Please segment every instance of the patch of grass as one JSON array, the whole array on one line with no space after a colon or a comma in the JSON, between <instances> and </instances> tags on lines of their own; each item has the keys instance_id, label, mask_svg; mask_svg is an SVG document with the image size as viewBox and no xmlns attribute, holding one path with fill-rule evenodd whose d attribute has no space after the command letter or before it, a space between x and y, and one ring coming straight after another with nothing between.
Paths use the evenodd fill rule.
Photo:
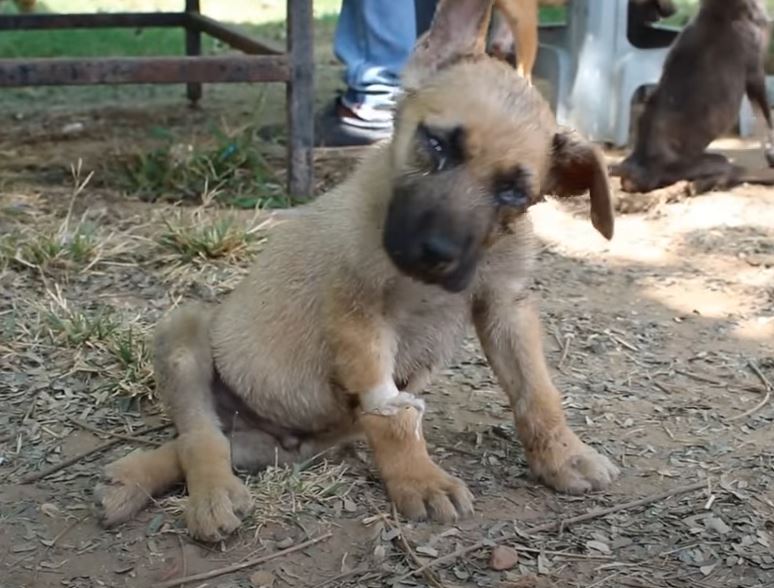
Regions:
<instances>
[{"instance_id":1,"label":"patch of grass","mask_svg":"<svg viewBox=\"0 0 774 588\"><path fill-rule=\"evenodd\" d=\"M18 270L30 269L46 274L53 271L86 270L94 266L103 256L107 238L100 234L99 227L94 223L88 220L86 211L79 220L73 221L73 208L77 199L86 188L93 174L82 177L81 161L72 166L73 186L69 207L63 220L53 220L49 217L29 215L22 212L7 215L15 221L4 228L5 234L0 235L0 268L11 266ZM9 206L6 210L13 211Z\"/></svg>"},{"instance_id":2,"label":"patch of grass","mask_svg":"<svg viewBox=\"0 0 774 588\"><path fill-rule=\"evenodd\" d=\"M313 458L303 463L268 467L259 474L250 486L251 491L255 499L256 509L251 515L258 527L268 521L286 522L296 517L300 512L305 510L318 517L325 511L330 512L330 503L339 501L347 496L352 484L346 479L347 465L342 463L337 464Z\"/></svg>"},{"instance_id":3,"label":"patch of grass","mask_svg":"<svg viewBox=\"0 0 774 588\"><path fill-rule=\"evenodd\" d=\"M102 307L90 312L70 308L67 304L52 304L43 317L52 342L63 344L69 347L79 347L89 343L105 343L116 331L120 325L115 313L110 307Z\"/></svg>"},{"instance_id":4,"label":"patch of grass","mask_svg":"<svg viewBox=\"0 0 774 588\"><path fill-rule=\"evenodd\" d=\"M220 203L241 208L275 208L288 206L290 202L284 192L282 180L276 177L261 151L262 141L256 137L252 126L235 131L213 130L213 141L205 145L197 145L175 142L173 138L165 134L162 146L146 153L139 153L132 156L125 169L130 190L137 193L145 200L154 201L161 198L174 201L191 201L199 203L209 198Z\"/></svg>"},{"instance_id":5,"label":"patch of grass","mask_svg":"<svg viewBox=\"0 0 774 588\"><path fill-rule=\"evenodd\" d=\"M319 455L304 462L286 465L269 466L254 477L248 479L247 484L254 499L254 507L245 522L245 527L254 531L257 536L263 526L270 523L290 524L303 515L313 517L320 522L332 517L336 511L341 511L344 504L348 506L355 503L349 498L352 488L361 482L349 473L348 466L344 463L332 463ZM178 496L171 496L162 503L168 513L177 518L183 513L184 499Z\"/></svg>"},{"instance_id":6,"label":"patch of grass","mask_svg":"<svg viewBox=\"0 0 774 588\"><path fill-rule=\"evenodd\" d=\"M164 220L165 231L159 236L157 241L161 248L184 263L221 259L234 259L243 256L257 239L256 230L250 230L232 217L206 218L200 212L187 221L180 218L174 221Z\"/></svg>"},{"instance_id":7,"label":"patch of grass","mask_svg":"<svg viewBox=\"0 0 774 588\"><path fill-rule=\"evenodd\" d=\"M48 272L52 270L65 270L88 267L99 257L101 242L95 226L87 222L79 222L74 226L69 226L69 222L63 222L59 227L39 229L28 227L23 230L18 229L0 238L0 266L11 265L18 269L32 269Z\"/></svg>"},{"instance_id":8,"label":"patch of grass","mask_svg":"<svg viewBox=\"0 0 774 588\"><path fill-rule=\"evenodd\" d=\"M111 393L127 393L130 397L141 396L152 397L153 371L153 360L149 342L149 335L146 330L136 325L129 324L115 330L106 341L106 349L109 356L113 361L113 365L109 367L110 382L109 386Z\"/></svg>"},{"instance_id":9,"label":"patch of grass","mask_svg":"<svg viewBox=\"0 0 774 588\"><path fill-rule=\"evenodd\" d=\"M42 319L36 331L63 351L70 350L73 354L74 364L88 372L98 374L100 379L95 390L106 392L105 396L123 394L132 397L152 397L153 370L150 343L150 327L140 322L140 317L128 318L111 306L99 306L87 309L71 306L58 287L52 292L48 292L52 302L38 315Z\"/></svg>"}]
</instances>

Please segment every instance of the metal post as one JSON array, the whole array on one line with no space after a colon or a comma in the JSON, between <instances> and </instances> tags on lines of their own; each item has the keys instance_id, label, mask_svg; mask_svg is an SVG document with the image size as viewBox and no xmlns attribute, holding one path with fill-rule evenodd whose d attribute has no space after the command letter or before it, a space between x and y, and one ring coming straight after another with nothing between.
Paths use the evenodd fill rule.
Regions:
<instances>
[{"instance_id":1,"label":"metal post","mask_svg":"<svg viewBox=\"0 0 774 588\"><path fill-rule=\"evenodd\" d=\"M186 56L201 56L201 32L191 27L191 23L186 20ZM195 107L202 96L202 84L193 82L187 84L187 96L192 107ZM186 15L200 14L200 5L199 0L186 0L185 5Z\"/></svg>"},{"instance_id":2,"label":"metal post","mask_svg":"<svg viewBox=\"0 0 774 588\"><path fill-rule=\"evenodd\" d=\"M297 201L303 201L312 197L314 188L313 150L314 140L314 83L313 4L312 0L287 0L287 48L290 64L290 78L286 90L288 134L287 146L288 150L288 187L290 199Z\"/></svg>"}]
</instances>

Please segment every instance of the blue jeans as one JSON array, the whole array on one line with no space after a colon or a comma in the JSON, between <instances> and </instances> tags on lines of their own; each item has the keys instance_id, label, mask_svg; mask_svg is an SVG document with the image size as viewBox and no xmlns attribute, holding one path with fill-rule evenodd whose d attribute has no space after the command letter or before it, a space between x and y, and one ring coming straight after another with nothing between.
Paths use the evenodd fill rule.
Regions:
<instances>
[{"instance_id":1,"label":"blue jeans","mask_svg":"<svg viewBox=\"0 0 774 588\"><path fill-rule=\"evenodd\" d=\"M392 123L392 112L394 101L399 89L400 75L418 36L428 28L434 12L436 0L343 0L334 39L334 50L338 59L346 66L344 80L348 88L342 99L343 103L353 111L365 126L372 128L390 127Z\"/></svg>"}]
</instances>

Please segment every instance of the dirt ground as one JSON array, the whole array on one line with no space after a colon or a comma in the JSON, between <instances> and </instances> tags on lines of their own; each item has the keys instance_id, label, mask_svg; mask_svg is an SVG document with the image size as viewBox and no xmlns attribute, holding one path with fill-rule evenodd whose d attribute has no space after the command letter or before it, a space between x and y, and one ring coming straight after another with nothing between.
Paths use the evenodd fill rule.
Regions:
<instances>
[{"instance_id":1,"label":"dirt ground","mask_svg":"<svg viewBox=\"0 0 774 588\"><path fill-rule=\"evenodd\" d=\"M622 477L607 491L583 497L561 496L529 479L504 397L472 338L464 343L456 362L427 390L426 436L438 463L466 481L477 498L477 515L452 527L394 519L364 445L293 468L272 468L248 481L258 504L237 535L218 546L192 542L182 524L183 491L158 500L133 522L108 531L97 526L91 497L102 467L114 458L172 435L169 429L146 431L165 421L152 399L147 332L163 311L187 299L213 300L233 286L269 231L261 214L146 203L117 187L113 176L122 152L143 145L149 126L161 126L188 141L210 119L241 116L239 104L216 94L202 112L189 112L169 98L142 107L127 104L83 110L26 105L18 116L4 115L0 137L0 473L0 588L144 587L279 553L267 562L186 585L224 588L274 586L729 587L774 587L774 350L774 190L750 187L672 202L651 201L646 212L619 215L615 240L607 244L590 228L584 201L542 203L531 211L543 246L533 288L542 308L547 356L572 423L581 436L622 466ZM191 232L215 218L229 218L238 232L220 254L197 255ZM321 189L341 176L352 161L337 159L320 162ZM36 481L24 479L108 443L113 444ZM485 545L453 560L436 560L482 540ZM728 144L755 159L754 146ZM434 562L430 572L411 575L421 565ZM491 560L496 543L510 547ZM175 228L183 245L168 245ZM573 525L572 516L596 513ZM292 548L319 538L305 549Z\"/></svg>"}]
</instances>

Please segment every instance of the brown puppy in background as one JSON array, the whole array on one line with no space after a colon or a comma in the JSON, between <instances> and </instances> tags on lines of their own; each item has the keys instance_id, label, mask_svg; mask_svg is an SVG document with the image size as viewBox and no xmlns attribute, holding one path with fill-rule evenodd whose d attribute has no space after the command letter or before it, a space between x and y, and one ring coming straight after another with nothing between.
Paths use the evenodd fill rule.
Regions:
<instances>
[{"instance_id":1,"label":"brown puppy in background","mask_svg":"<svg viewBox=\"0 0 774 588\"><path fill-rule=\"evenodd\" d=\"M31 12L34 8L37 0L13 0L14 3L19 11L25 13ZM0 0L1 3L5 0Z\"/></svg>"},{"instance_id":2,"label":"brown puppy in background","mask_svg":"<svg viewBox=\"0 0 774 588\"><path fill-rule=\"evenodd\" d=\"M519 437L533 474L559 491L578 493L607 486L618 472L610 460L582 442L569 427L543 355L539 316L529 299L529 271L534 262L535 248L527 208L547 194L566 196L590 192L592 223L607 239L613 235L613 217L605 165L599 151L570 132L558 128L546 102L515 70L483 53L492 2L477 0L441 0L431 29L419 42L404 77L405 94L398 107L393 140L373 148L348 180L307 206L302 214L277 226L247 278L216 307L190 305L171 312L156 328L155 366L159 392L180 436L155 450L134 452L106 467L107 485L99 492L105 525L127 520L154 497L185 481L189 495L185 516L191 534L205 540L218 540L240 526L240 515L250 506L250 493L231 468L254 468L301 459L357 434L366 436L390 498L405 516L450 521L473 511L473 498L464 483L443 471L430 459L422 431L423 401L416 396L461 343L467 325L473 324L489 361L511 403Z\"/></svg>"},{"instance_id":3,"label":"brown puppy in background","mask_svg":"<svg viewBox=\"0 0 774 588\"><path fill-rule=\"evenodd\" d=\"M513 60L518 72L531 81L532 72L538 51L539 43L539 6L560 6L566 4L568 0L495 0L495 6L489 38L488 51L497 58L508 61ZM676 8L671 0L630 0L627 13L629 34L635 44L644 26L676 13Z\"/></svg>"},{"instance_id":4,"label":"brown puppy in background","mask_svg":"<svg viewBox=\"0 0 774 588\"><path fill-rule=\"evenodd\" d=\"M517 71L527 79L531 81L532 72L538 51L539 41L538 36L539 28L539 5L558 6L566 4L567 0L495 0L495 7L489 39L489 52L496 57L507 61L514 57Z\"/></svg>"},{"instance_id":5,"label":"brown puppy in background","mask_svg":"<svg viewBox=\"0 0 774 588\"><path fill-rule=\"evenodd\" d=\"M540 6L560 6L567 4L567 0L495 0L495 10L492 19L492 26L489 36L489 52L500 60L509 61L513 58L516 71L532 82L532 72L538 52L539 10ZM643 27L674 14L677 10L672 0L629 0L627 16L628 32L632 41L636 44L643 31Z\"/></svg>"},{"instance_id":6,"label":"brown puppy in background","mask_svg":"<svg viewBox=\"0 0 774 588\"><path fill-rule=\"evenodd\" d=\"M666 60L661 78L654 92L648 99L637 125L637 134L633 151L621 164L613 167L612 173L621 176L623 190L631 192L646 192L684 180L695 181L697 189L702 191L716 187L729 187L742 181L770 183L770 173L749 172L731 163L721 154L704 152L711 142L732 129L737 120L742 99L745 94L765 118L768 128L765 144L765 155L770 165L774 165L774 134L766 90L764 60L769 43L770 27L762 0L702 0L698 14L678 36Z\"/></svg>"}]
</instances>

